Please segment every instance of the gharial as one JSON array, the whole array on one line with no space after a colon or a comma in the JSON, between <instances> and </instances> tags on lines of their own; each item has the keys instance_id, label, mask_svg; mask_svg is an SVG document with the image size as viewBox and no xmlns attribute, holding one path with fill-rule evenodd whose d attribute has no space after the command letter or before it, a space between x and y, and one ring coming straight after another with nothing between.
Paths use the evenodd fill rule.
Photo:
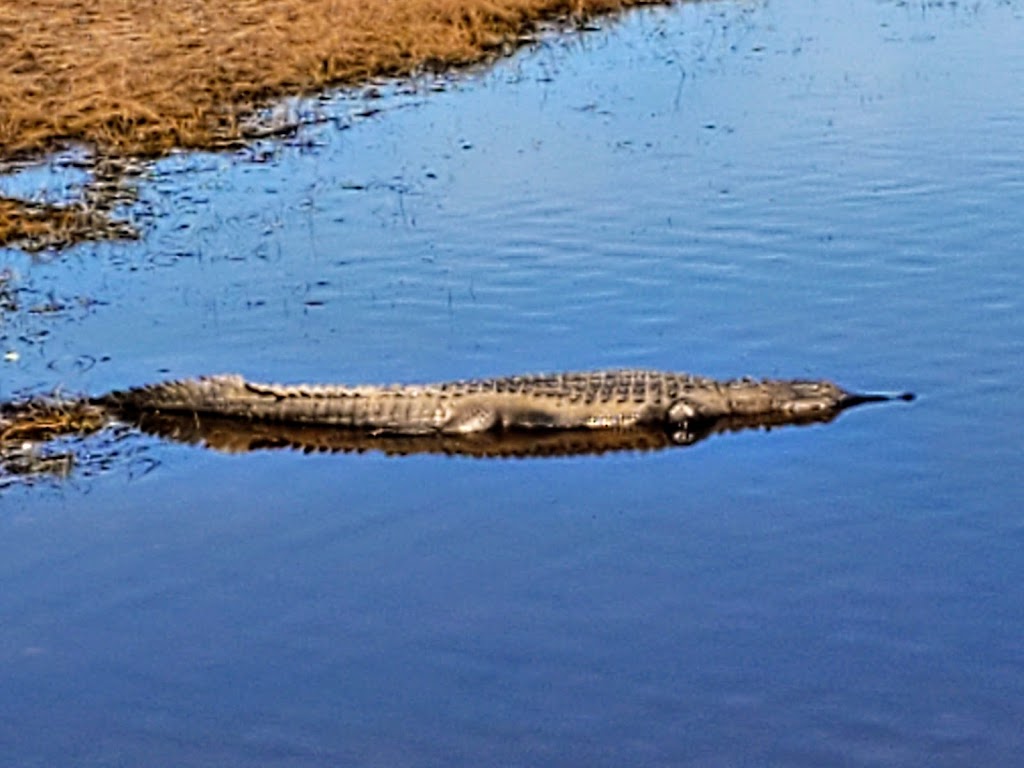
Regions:
<instances>
[{"instance_id":1,"label":"gharial","mask_svg":"<svg viewBox=\"0 0 1024 768\"><path fill-rule=\"evenodd\" d=\"M688 374L638 369L517 376L424 384L369 386L264 384L248 381L234 374L164 382L110 393L87 400L90 405L117 416L145 413L182 413L256 421L342 427L387 435L469 434L490 431L620 429L658 427L673 431L699 427L718 420L738 417L773 424L825 421L846 408L866 402L913 398L913 394L863 394L848 392L830 381L753 379L745 378L722 381Z\"/></svg>"}]
</instances>

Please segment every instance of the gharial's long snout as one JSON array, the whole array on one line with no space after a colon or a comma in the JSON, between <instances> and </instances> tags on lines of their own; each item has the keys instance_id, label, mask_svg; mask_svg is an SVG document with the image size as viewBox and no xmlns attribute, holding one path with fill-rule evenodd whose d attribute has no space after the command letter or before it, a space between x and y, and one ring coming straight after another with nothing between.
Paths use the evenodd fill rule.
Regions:
<instances>
[{"instance_id":1,"label":"gharial's long snout","mask_svg":"<svg viewBox=\"0 0 1024 768\"><path fill-rule=\"evenodd\" d=\"M909 402L915 400L916 394L909 392L902 392L900 393L845 393L840 399L838 405L840 409L845 409L868 403L878 402L901 401Z\"/></svg>"},{"instance_id":2,"label":"gharial's long snout","mask_svg":"<svg viewBox=\"0 0 1024 768\"><path fill-rule=\"evenodd\" d=\"M893 401L909 401L914 399L915 395L909 392L895 393L870 393L850 392L829 381L798 381L778 381L773 396L781 406L774 409L799 417L812 417L816 414L835 414L844 410L867 403Z\"/></svg>"}]
</instances>

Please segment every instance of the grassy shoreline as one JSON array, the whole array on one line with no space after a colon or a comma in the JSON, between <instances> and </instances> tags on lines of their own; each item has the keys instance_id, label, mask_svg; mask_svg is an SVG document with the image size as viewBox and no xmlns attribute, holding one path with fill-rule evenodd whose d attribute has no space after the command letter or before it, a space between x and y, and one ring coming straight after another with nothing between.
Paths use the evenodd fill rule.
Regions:
<instances>
[{"instance_id":1,"label":"grassy shoreline","mask_svg":"<svg viewBox=\"0 0 1024 768\"><path fill-rule=\"evenodd\" d=\"M36 0L31 3L4 4L0 14L0 161L38 156L78 141L100 153L155 157L176 148L205 149L234 144L245 139L245 122L256 110L286 96L312 93L330 86L355 85L379 76L405 76L419 71L466 65L514 48L541 23L557 19L577 21L652 0L232 0L132 0Z\"/></svg>"},{"instance_id":2,"label":"grassy shoreline","mask_svg":"<svg viewBox=\"0 0 1024 768\"><path fill-rule=\"evenodd\" d=\"M585 20L632 6L659 4L665 0L176 0L36 0L0 6L0 173L77 143L90 149L94 165L126 158L158 157L175 149L231 149L269 132L258 120L260 111L286 97L313 94L329 87L356 86L381 77L399 77L469 65L512 52L547 22L581 25ZM110 202L90 200L54 205L0 196L0 245L33 250L64 247L85 240L134 236L130 224L109 219Z\"/></svg>"}]
</instances>

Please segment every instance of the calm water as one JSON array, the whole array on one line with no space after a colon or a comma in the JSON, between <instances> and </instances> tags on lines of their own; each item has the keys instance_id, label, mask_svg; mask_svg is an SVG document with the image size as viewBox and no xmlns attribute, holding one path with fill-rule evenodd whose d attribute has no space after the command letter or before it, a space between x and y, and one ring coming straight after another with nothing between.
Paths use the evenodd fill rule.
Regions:
<instances>
[{"instance_id":1,"label":"calm water","mask_svg":"<svg viewBox=\"0 0 1024 768\"><path fill-rule=\"evenodd\" d=\"M0 395L55 387L94 392L165 377L231 370L274 380L393 381L629 365L731 375L825 376L857 389L915 389L918 402L849 413L830 426L718 437L686 451L520 461L271 452L232 456L138 436L80 444L80 469L66 481L5 488L0 496L0 752L9 766L1013 765L1024 751L1024 484L1021 479L1024 360L1024 5L1016 1L967 4L824 1L813 3L715 3L636 13L587 36L552 41L438 91L337 99L317 107L338 120L241 156L187 155L160 162L142 187L143 242L86 246L39 260L2 252L34 300L66 303L65 312L5 316L2 342L21 359L3 365ZM0 180L0 190L63 195L82 179L47 167Z\"/></svg>"}]
</instances>

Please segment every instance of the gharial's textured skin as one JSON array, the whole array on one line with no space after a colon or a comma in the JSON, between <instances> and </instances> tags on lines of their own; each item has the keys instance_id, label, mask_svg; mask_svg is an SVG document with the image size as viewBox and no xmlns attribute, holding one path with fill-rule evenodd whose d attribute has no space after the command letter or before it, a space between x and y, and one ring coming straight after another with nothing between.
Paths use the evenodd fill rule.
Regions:
<instances>
[{"instance_id":1,"label":"gharial's textured skin","mask_svg":"<svg viewBox=\"0 0 1024 768\"><path fill-rule=\"evenodd\" d=\"M417 385L362 386L261 384L231 374L162 383L111 393L90 402L120 414L147 412L187 413L257 421L344 427L394 435L467 434L497 430L553 430L652 427L682 428L730 417L760 417L775 423L822 420L853 404L887 397L854 395L827 381L737 379L722 381L686 374L639 370L612 371L521 376Z\"/></svg>"}]
</instances>

